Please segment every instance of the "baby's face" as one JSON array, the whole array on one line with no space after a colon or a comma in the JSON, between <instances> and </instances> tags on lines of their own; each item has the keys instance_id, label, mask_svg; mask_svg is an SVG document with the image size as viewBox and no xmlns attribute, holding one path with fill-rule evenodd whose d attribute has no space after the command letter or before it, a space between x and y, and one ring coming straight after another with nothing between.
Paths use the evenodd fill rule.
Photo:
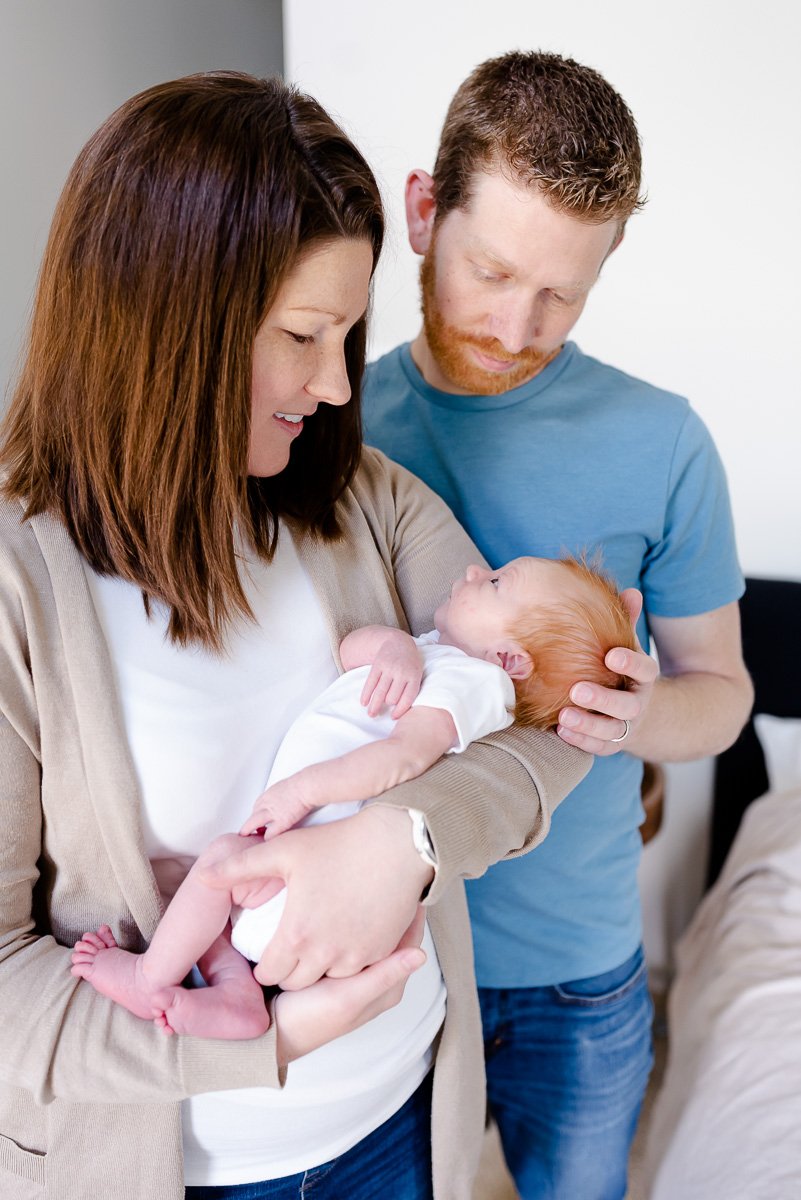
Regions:
<instances>
[{"instance_id":1,"label":"baby's face","mask_svg":"<svg viewBox=\"0 0 801 1200\"><path fill-rule=\"evenodd\" d=\"M465 575L453 584L450 597L437 610L434 621L443 641L456 646L474 657L497 661L498 649L510 635L524 610L535 606L558 603L564 596L567 582L564 564L543 558L521 557L496 570L475 566L468 567Z\"/></svg>"}]
</instances>

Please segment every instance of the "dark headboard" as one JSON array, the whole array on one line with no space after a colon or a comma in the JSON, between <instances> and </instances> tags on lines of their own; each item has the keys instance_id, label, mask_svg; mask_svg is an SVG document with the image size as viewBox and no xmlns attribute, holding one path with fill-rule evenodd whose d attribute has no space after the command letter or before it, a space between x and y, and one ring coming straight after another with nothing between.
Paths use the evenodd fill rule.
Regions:
<instances>
[{"instance_id":1,"label":"dark headboard","mask_svg":"<svg viewBox=\"0 0 801 1200\"><path fill-rule=\"evenodd\" d=\"M755 686L755 701L752 715L737 741L716 759L711 839L707 882L710 886L717 877L747 806L768 789L768 781L764 757L753 724L753 714L763 713L786 717L801 717L801 582L748 578L740 607L742 620L744 657Z\"/></svg>"}]
</instances>

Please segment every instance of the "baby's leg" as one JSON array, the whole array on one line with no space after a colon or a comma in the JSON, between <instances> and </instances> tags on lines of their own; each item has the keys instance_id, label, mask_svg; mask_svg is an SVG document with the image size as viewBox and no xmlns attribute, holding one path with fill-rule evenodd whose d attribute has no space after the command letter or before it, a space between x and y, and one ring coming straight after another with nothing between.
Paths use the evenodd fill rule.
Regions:
<instances>
[{"instance_id":1,"label":"baby's leg","mask_svg":"<svg viewBox=\"0 0 801 1200\"><path fill-rule=\"evenodd\" d=\"M109 927L104 925L95 933L88 933L76 944L72 959L72 974L86 979L100 992L121 1004L137 1016L149 1018L154 1016L153 995L167 987L178 985L218 938L227 923L232 900L227 890L210 888L199 877L200 868L232 853L239 852L261 839L230 834L216 838L195 863L170 904L157 929L150 947L143 955L135 955L118 948Z\"/></svg>"},{"instance_id":2,"label":"baby's leg","mask_svg":"<svg viewBox=\"0 0 801 1200\"><path fill-rule=\"evenodd\" d=\"M225 834L218 837L207 846L195 862L169 905L144 956L144 972L154 988L179 984L214 944L228 924L232 901L230 892L226 889L209 887L200 877L202 869L260 843L260 837L242 837L236 834Z\"/></svg>"},{"instance_id":3,"label":"baby's leg","mask_svg":"<svg viewBox=\"0 0 801 1200\"><path fill-rule=\"evenodd\" d=\"M222 934L199 960L198 967L208 987L196 989L168 987L154 993L155 1023L166 1032L225 1039L245 1039L259 1036L267 1030L270 1020L261 988L254 977L249 963L231 945L227 934Z\"/></svg>"}]
</instances>

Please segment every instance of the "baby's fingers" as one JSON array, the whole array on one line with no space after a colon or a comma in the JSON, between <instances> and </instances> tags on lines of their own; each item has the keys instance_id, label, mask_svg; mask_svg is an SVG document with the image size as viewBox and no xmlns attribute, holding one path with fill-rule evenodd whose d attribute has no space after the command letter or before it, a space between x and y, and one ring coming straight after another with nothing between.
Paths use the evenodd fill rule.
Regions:
<instances>
[{"instance_id":1,"label":"baby's fingers","mask_svg":"<svg viewBox=\"0 0 801 1200\"><path fill-rule=\"evenodd\" d=\"M393 719L398 720L410 710L414 701L419 693L419 685L411 684L407 684L404 688L399 698L392 709L392 714Z\"/></svg>"},{"instance_id":2,"label":"baby's fingers","mask_svg":"<svg viewBox=\"0 0 801 1200\"><path fill-rule=\"evenodd\" d=\"M378 684L381 678L381 668L374 664L371 669L365 682L360 698L361 705L367 707Z\"/></svg>"},{"instance_id":3,"label":"baby's fingers","mask_svg":"<svg viewBox=\"0 0 801 1200\"><path fill-rule=\"evenodd\" d=\"M273 815L266 806L260 805L261 797L260 797L250 815L239 830L239 834L243 836L259 832L269 825L273 817Z\"/></svg>"},{"instance_id":4,"label":"baby's fingers","mask_svg":"<svg viewBox=\"0 0 801 1200\"><path fill-rule=\"evenodd\" d=\"M392 677L382 673L381 678L374 689L367 705L368 716L374 717L378 715L388 700L388 695L392 685Z\"/></svg>"}]
</instances>

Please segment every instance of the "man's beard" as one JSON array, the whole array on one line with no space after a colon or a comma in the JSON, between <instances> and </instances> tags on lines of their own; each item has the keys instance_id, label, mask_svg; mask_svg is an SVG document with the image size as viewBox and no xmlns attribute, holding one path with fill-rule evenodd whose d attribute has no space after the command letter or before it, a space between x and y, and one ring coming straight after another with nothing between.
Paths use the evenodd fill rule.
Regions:
<instances>
[{"instance_id":1,"label":"man's beard","mask_svg":"<svg viewBox=\"0 0 801 1200\"><path fill-rule=\"evenodd\" d=\"M481 395L501 395L526 382L540 371L556 356L560 347L549 353L529 347L516 354L509 354L496 338L464 333L446 321L436 300L434 253L435 244L433 239L420 267L420 280L424 331L428 347L439 369L450 382L467 393ZM482 368L470 355L470 347L497 360L516 364L508 370L498 373Z\"/></svg>"}]
</instances>

